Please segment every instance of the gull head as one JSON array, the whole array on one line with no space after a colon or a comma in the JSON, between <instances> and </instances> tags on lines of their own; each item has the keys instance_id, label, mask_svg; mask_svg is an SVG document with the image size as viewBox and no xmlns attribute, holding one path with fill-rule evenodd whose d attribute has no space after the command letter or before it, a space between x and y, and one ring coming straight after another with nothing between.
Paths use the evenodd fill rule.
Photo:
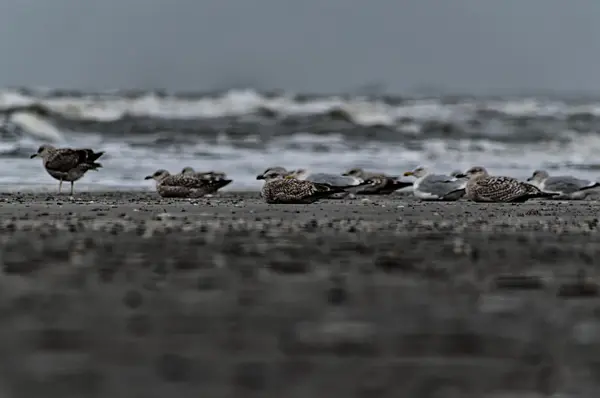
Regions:
<instances>
[{"instance_id":1,"label":"gull head","mask_svg":"<svg viewBox=\"0 0 600 398\"><path fill-rule=\"evenodd\" d=\"M150 175L147 176L143 179L148 180L153 179L157 181L158 182L162 181L162 180L170 175L170 174L167 170L161 169Z\"/></svg>"},{"instance_id":2,"label":"gull head","mask_svg":"<svg viewBox=\"0 0 600 398\"><path fill-rule=\"evenodd\" d=\"M195 170L191 167L187 166L189 167L184 167L181 172L181 174L185 175L194 174L195 172Z\"/></svg>"},{"instance_id":3,"label":"gull head","mask_svg":"<svg viewBox=\"0 0 600 398\"><path fill-rule=\"evenodd\" d=\"M417 178L420 178L425 176L428 174L428 170L424 167L422 166L420 166L414 169L415 170L405 172L403 175L406 176L413 176Z\"/></svg>"},{"instance_id":4,"label":"gull head","mask_svg":"<svg viewBox=\"0 0 600 398\"><path fill-rule=\"evenodd\" d=\"M352 169L351 169L342 174L342 176L351 176L355 177L362 178L363 174L364 174L364 170L360 168L354 168Z\"/></svg>"},{"instance_id":5,"label":"gull head","mask_svg":"<svg viewBox=\"0 0 600 398\"><path fill-rule=\"evenodd\" d=\"M532 175L532 176L527 179L527 181L535 182L539 183L543 181L549 177L549 173L544 170L535 170Z\"/></svg>"},{"instance_id":6,"label":"gull head","mask_svg":"<svg viewBox=\"0 0 600 398\"><path fill-rule=\"evenodd\" d=\"M487 171L484 167L479 166L475 166L470 168L463 174L459 174L454 177L458 178L462 178L467 177L470 179L477 179L486 177L489 175Z\"/></svg>"},{"instance_id":7,"label":"gull head","mask_svg":"<svg viewBox=\"0 0 600 398\"><path fill-rule=\"evenodd\" d=\"M277 180L287 178L296 178L286 173L288 172L283 172L275 170L271 170L257 176L257 180L264 180L268 182L269 181Z\"/></svg>"},{"instance_id":8,"label":"gull head","mask_svg":"<svg viewBox=\"0 0 600 398\"><path fill-rule=\"evenodd\" d=\"M42 144L38 149L36 153L31 155L30 158L40 157L44 159L47 156L54 150L55 150L55 147L49 144Z\"/></svg>"},{"instance_id":9,"label":"gull head","mask_svg":"<svg viewBox=\"0 0 600 398\"><path fill-rule=\"evenodd\" d=\"M258 180L267 180L266 176L269 174L274 173L280 174L282 177L288 173L288 172L285 168L281 167L271 167L269 168L268 168L262 173L256 176L257 181Z\"/></svg>"}]
</instances>

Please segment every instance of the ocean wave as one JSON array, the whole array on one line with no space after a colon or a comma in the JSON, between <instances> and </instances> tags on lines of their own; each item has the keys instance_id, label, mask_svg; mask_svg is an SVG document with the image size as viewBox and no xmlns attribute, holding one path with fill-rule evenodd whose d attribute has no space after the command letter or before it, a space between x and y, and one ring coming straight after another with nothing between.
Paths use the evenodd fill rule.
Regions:
<instances>
[{"instance_id":1,"label":"ocean wave","mask_svg":"<svg viewBox=\"0 0 600 398\"><path fill-rule=\"evenodd\" d=\"M90 93L24 90L0 91L0 109L36 105L46 108L49 113L59 119L100 124L107 123L156 124L155 119L163 119L172 122L179 120L184 127L186 121L195 121L203 119L240 118L281 121L309 118L314 122L320 119L328 122L335 121L356 126L373 127L391 127L400 131L428 132L438 130L447 131L457 129L468 131L479 129L489 121L500 120L514 124L526 124L545 120L560 121L580 129L600 119L600 101L591 99L581 100L563 100L547 98L512 98L458 97L418 98L347 96L308 96L291 93L262 93L251 89L235 90L219 93L189 95L152 92L124 92Z\"/></svg>"}]
</instances>

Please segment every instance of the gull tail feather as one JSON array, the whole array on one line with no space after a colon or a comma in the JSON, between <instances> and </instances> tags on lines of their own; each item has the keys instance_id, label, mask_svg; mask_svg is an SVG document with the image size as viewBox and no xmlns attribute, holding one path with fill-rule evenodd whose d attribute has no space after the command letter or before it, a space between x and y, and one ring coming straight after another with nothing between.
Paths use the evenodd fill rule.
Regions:
<instances>
[{"instance_id":1,"label":"gull tail feather","mask_svg":"<svg viewBox=\"0 0 600 398\"><path fill-rule=\"evenodd\" d=\"M560 193L552 192L548 192L538 191L540 192L535 192L526 194L512 200L511 202L516 203L522 203L528 200L537 198L542 199L546 198L547 199L555 197L561 195Z\"/></svg>"},{"instance_id":2,"label":"gull tail feather","mask_svg":"<svg viewBox=\"0 0 600 398\"><path fill-rule=\"evenodd\" d=\"M338 193L346 192L345 189L347 187L339 187L328 184L322 183L314 183L314 185L316 189L315 196L320 197L325 197Z\"/></svg>"},{"instance_id":3,"label":"gull tail feather","mask_svg":"<svg viewBox=\"0 0 600 398\"><path fill-rule=\"evenodd\" d=\"M84 149L79 149L80 161L83 163L93 164L96 160L100 158L105 152L103 151L98 152L94 152L92 149L86 148Z\"/></svg>"},{"instance_id":4,"label":"gull tail feather","mask_svg":"<svg viewBox=\"0 0 600 398\"><path fill-rule=\"evenodd\" d=\"M459 199L464 196L466 192L466 188L461 188L449 192L439 199L442 201L455 201Z\"/></svg>"},{"instance_id":5,"label":"gull tail feather","mask_svg":"<svg viewBox=\"0 0 600 398\"><path fill-rule=\"evenodd\" d=\"M578 191L583 191L600 187L600 183L596 182L597 183L594 183L585 187L582 188Z\"/></svg>"}]
</instances>

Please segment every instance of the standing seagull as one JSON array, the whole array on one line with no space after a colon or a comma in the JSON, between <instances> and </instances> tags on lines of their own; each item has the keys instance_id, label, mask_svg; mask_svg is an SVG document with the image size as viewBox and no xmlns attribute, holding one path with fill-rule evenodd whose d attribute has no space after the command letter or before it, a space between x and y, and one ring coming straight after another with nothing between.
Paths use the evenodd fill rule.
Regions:
<instances>
[{"instance_id":1,"label":"standing seagull","mask_svg":"<svg viewBox=\"0 0 600 398\"><path fill-rule=\"evenodd\" d=\"M556 193L551 193L543 192L535 186L527 183L522 182L512 177L500 176L490 176L484 167L476 166L469 169L465 174L456 176L461 177L465 176L469 178L466 187L466 197L475 202L506 202L521 203L534 198L547 198L556 196Z\"/></svg>"},{"instance_id":2,"label":"standing seagull","mask_svg":"<svg viewBox=\"0 0 600 398\"><path fill-rule=\"evenodd\" d=\"M223 185L223 181L204 179L198 177L194 175L188 175L178 174L172 175L166 170L160 169L153 174L145 177L145 180L155 179L156 183L156 188L159 195L166 198L198 198L214 192Z\"/></svg>"},{"instance_id":3,"label":"standing seagull","mask_svg":"<svg viewBox=\"0 0 600 398\"><path fill-rule=\"evenodd\" d=\"M45 144L40 146L36 154L31 155L30 158L41 157L43 160L43 164L47 172L54 178L60 181L59 186L59 193L61 193L63 180L71 183L71 188L70 193L73 197L74 189L74 182L80 179L89 170L96 170L103 166L99 163L94 162L105 153L103 152L95 152L91 149L56 148L49 144Z\"/></svg>"},{"instance_id":4,"label":"standing seagull","mask_svg":"<svg viewBox=\"0 0 600 398\"><path fill-rule=\"evenodd\" d=\"M583 199L591 192L588 190L595 188L600 187L600 183L593 181L581 179L570 176L558 176L550 177L548 172L541 170L536 170L531 177L526 180L544 192L557 193L556 198L567 199Z\"/></svg>"},{"instance_id":5,"label":"standing seagull","mask_svg":"<svg viewBox=\"0 0 600 398\"><path fill-rule=\"evenodd\" d=\"M319 183L315 183L305 180L300 180L276 170L267 171L266 173L260 174L255 178L258 180L266 180L261 191L261 195L266 202L270 204L309 204L315 202L320 199L325 198L337 193L345 192L343 187L337 187L327 184Z\"/></svg>"},{"instance_id":6,"label":"standing seagull","mask_svg":"<svg viewBox=\"0 0 600 398\"><path fill-rule=\"evenodd\" d=\"M418 167L412 171L405 172L403 176L414 176L416 179L413 184L413 191L416 198L428 201L455 201L461 198L465 193L465 188L468 181L464 178L459 178L441 174L432 174L424 167Z\"/></svg>"},{"instance_id":7,"label":"standing seagull","mask_svg":"<svg viewBox=\"0 0 600 398\"><path fill-rule=\"evenodd\" d=\"M364 169L356 168L348 171L342 174L344 176L351 176L363 179L364 180L371 180L372 184L364 189L355 193L362 195L388 195L400 189L409 187L414 184L411 182L399 181L397 176L389 176L383 173L377 173L364 171Z\"/></svg>"}]
</instances>

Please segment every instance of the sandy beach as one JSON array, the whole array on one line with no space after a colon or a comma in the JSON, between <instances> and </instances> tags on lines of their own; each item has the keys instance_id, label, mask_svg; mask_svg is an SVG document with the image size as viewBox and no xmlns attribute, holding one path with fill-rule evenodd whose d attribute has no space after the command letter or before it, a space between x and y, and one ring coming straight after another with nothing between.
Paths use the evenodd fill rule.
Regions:
<instances>
[{"instance_id":1,"label":"sandy beach","mask_svg":"<svg viewBox=\"0 0 600 398\"><path fill-rule=\"evenodd\" d=\"M87 396L200 397L317 397L346 396L369 397L464 397L539 396L556 393L579 396L598 387L600 374L594 349L600 347L600 332L597 269L600 240L596 202L530 202L525 204L421 203L404 195L325 201L311 205L266 205L253 193L230 193L198 200L165 200L150 192L78 193L75 199L51 194L0 194L0 234L3 271L0 288L1 316L4 322L0 344L4 377L0 389L6 396L83 397Z\"/></svg>"}]
</instances>

